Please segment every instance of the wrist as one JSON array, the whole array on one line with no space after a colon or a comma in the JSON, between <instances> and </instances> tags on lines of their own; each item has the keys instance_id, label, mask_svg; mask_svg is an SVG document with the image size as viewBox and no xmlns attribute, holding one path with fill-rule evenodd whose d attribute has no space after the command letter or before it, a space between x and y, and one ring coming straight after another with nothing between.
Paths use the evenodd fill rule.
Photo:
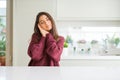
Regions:
<instances>
[{"instance_id":1,"label":"wrist","mask_svg":"<svg viewBox=\"0 0 120 80\"><path fill-rule=\"evenodd\" d=\"M42 34L43 37L45 37L50 33L45 33L47 34Z\"/></svg>"}]
</instances>

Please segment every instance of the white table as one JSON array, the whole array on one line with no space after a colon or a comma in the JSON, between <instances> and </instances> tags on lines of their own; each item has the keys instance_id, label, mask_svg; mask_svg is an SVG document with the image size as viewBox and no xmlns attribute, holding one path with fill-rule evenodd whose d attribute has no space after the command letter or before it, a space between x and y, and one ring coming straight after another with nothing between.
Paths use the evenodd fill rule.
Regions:
<instances>
[{"instance_id":1,"label":"white table","mask_svg":"<svg viewBox=\"0 0 120 80\"><path fill-rule=\"evenodd\" d=\"M0 67L0 80L120 80L120 67Z\"/></svg>"}]
</instances>

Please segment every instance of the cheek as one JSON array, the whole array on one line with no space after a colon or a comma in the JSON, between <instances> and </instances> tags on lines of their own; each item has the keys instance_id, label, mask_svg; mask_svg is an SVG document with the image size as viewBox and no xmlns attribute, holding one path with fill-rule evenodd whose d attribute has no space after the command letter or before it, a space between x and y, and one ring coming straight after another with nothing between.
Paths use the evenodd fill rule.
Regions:
<instances>
[{"instance_id":1,"label":"cheek","mask_svg":"<svg viewBox=\"0 0 120 80\"><path fill-rule=\"evenodd\" d=\"M52 23L50 21L50 26L52 29Z\"/></svg>"},{"instance_id":2,"label":"cheek","mask_svg":"<svg viewBox=\"0 0 120 80\"><path fill-rule=\"evenodd\" d=\"M41 25L40 24L41 28L45 29L46 26L45 25Z\"/></svg>"},{"instance_id":3,"label":"cheek","mask_svg":"<svg viewBox=\"0 0 120 80\"><path fill-rule=\"evenodd\" d=\"M52 29L52 24L50 24L50 29Z\"/></svg>"}]
</instances>

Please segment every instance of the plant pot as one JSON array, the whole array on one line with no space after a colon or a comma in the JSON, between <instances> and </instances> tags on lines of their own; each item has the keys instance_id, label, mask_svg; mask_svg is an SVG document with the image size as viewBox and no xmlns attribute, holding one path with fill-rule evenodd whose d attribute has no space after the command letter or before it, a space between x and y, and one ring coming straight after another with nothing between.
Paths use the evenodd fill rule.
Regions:
<instances>
[{"instance_id":1,"label":"plant pot","mask_svg":"<svg viewBox=\"0 0 120 80\"><path fill-rule=\"evenodd\" d=\"M67 56L68 54L68 48L63 48L63 51L62 56Z\"/></svg>"},{"instance_id":2,"label":"plant pot","mask_svg":"<svg viewBox=\"0 0 120 80\"><path fill-rule=\"evenodd\" d=\"M5 66L5 58L6 60L5 55L5 51L0 51L0 66Z\"/></svg>"},{"instance_id":3,"label":"plant pot","mask_svg":"<svg viewBox=\"0 0 120 80\"><path fill-rule=\"evenodd\" d=\"M0 56L0 66L5 66L5 58L6 60L5 56Z\"/></svg>"}]
</instances>

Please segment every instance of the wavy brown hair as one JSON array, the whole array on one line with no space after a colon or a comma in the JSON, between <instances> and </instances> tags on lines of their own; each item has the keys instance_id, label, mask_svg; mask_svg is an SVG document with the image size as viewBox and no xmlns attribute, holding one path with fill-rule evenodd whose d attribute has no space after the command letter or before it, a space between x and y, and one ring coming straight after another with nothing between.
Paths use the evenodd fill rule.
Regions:
<instances>
[{"instance_id":1,"label":"wavy brown hair","mask_svg":"<svg viewBox=\"0 0 120 80\"><path fill-rule=\"evenodd\" d=\"M40 33L38 26L39 20L39 19L42 15L46 15L48 17L52 24L52 29L49 31L53 36L55 40L58 40L59 35L58 34L56 27L55 22L51 15L49 13L45 12L39 12L37 16L36 15L36 19L34 27L34 32L36 35L37 33L39 38L42 37L41 31Z\"/></svg>"}]
</instances>

